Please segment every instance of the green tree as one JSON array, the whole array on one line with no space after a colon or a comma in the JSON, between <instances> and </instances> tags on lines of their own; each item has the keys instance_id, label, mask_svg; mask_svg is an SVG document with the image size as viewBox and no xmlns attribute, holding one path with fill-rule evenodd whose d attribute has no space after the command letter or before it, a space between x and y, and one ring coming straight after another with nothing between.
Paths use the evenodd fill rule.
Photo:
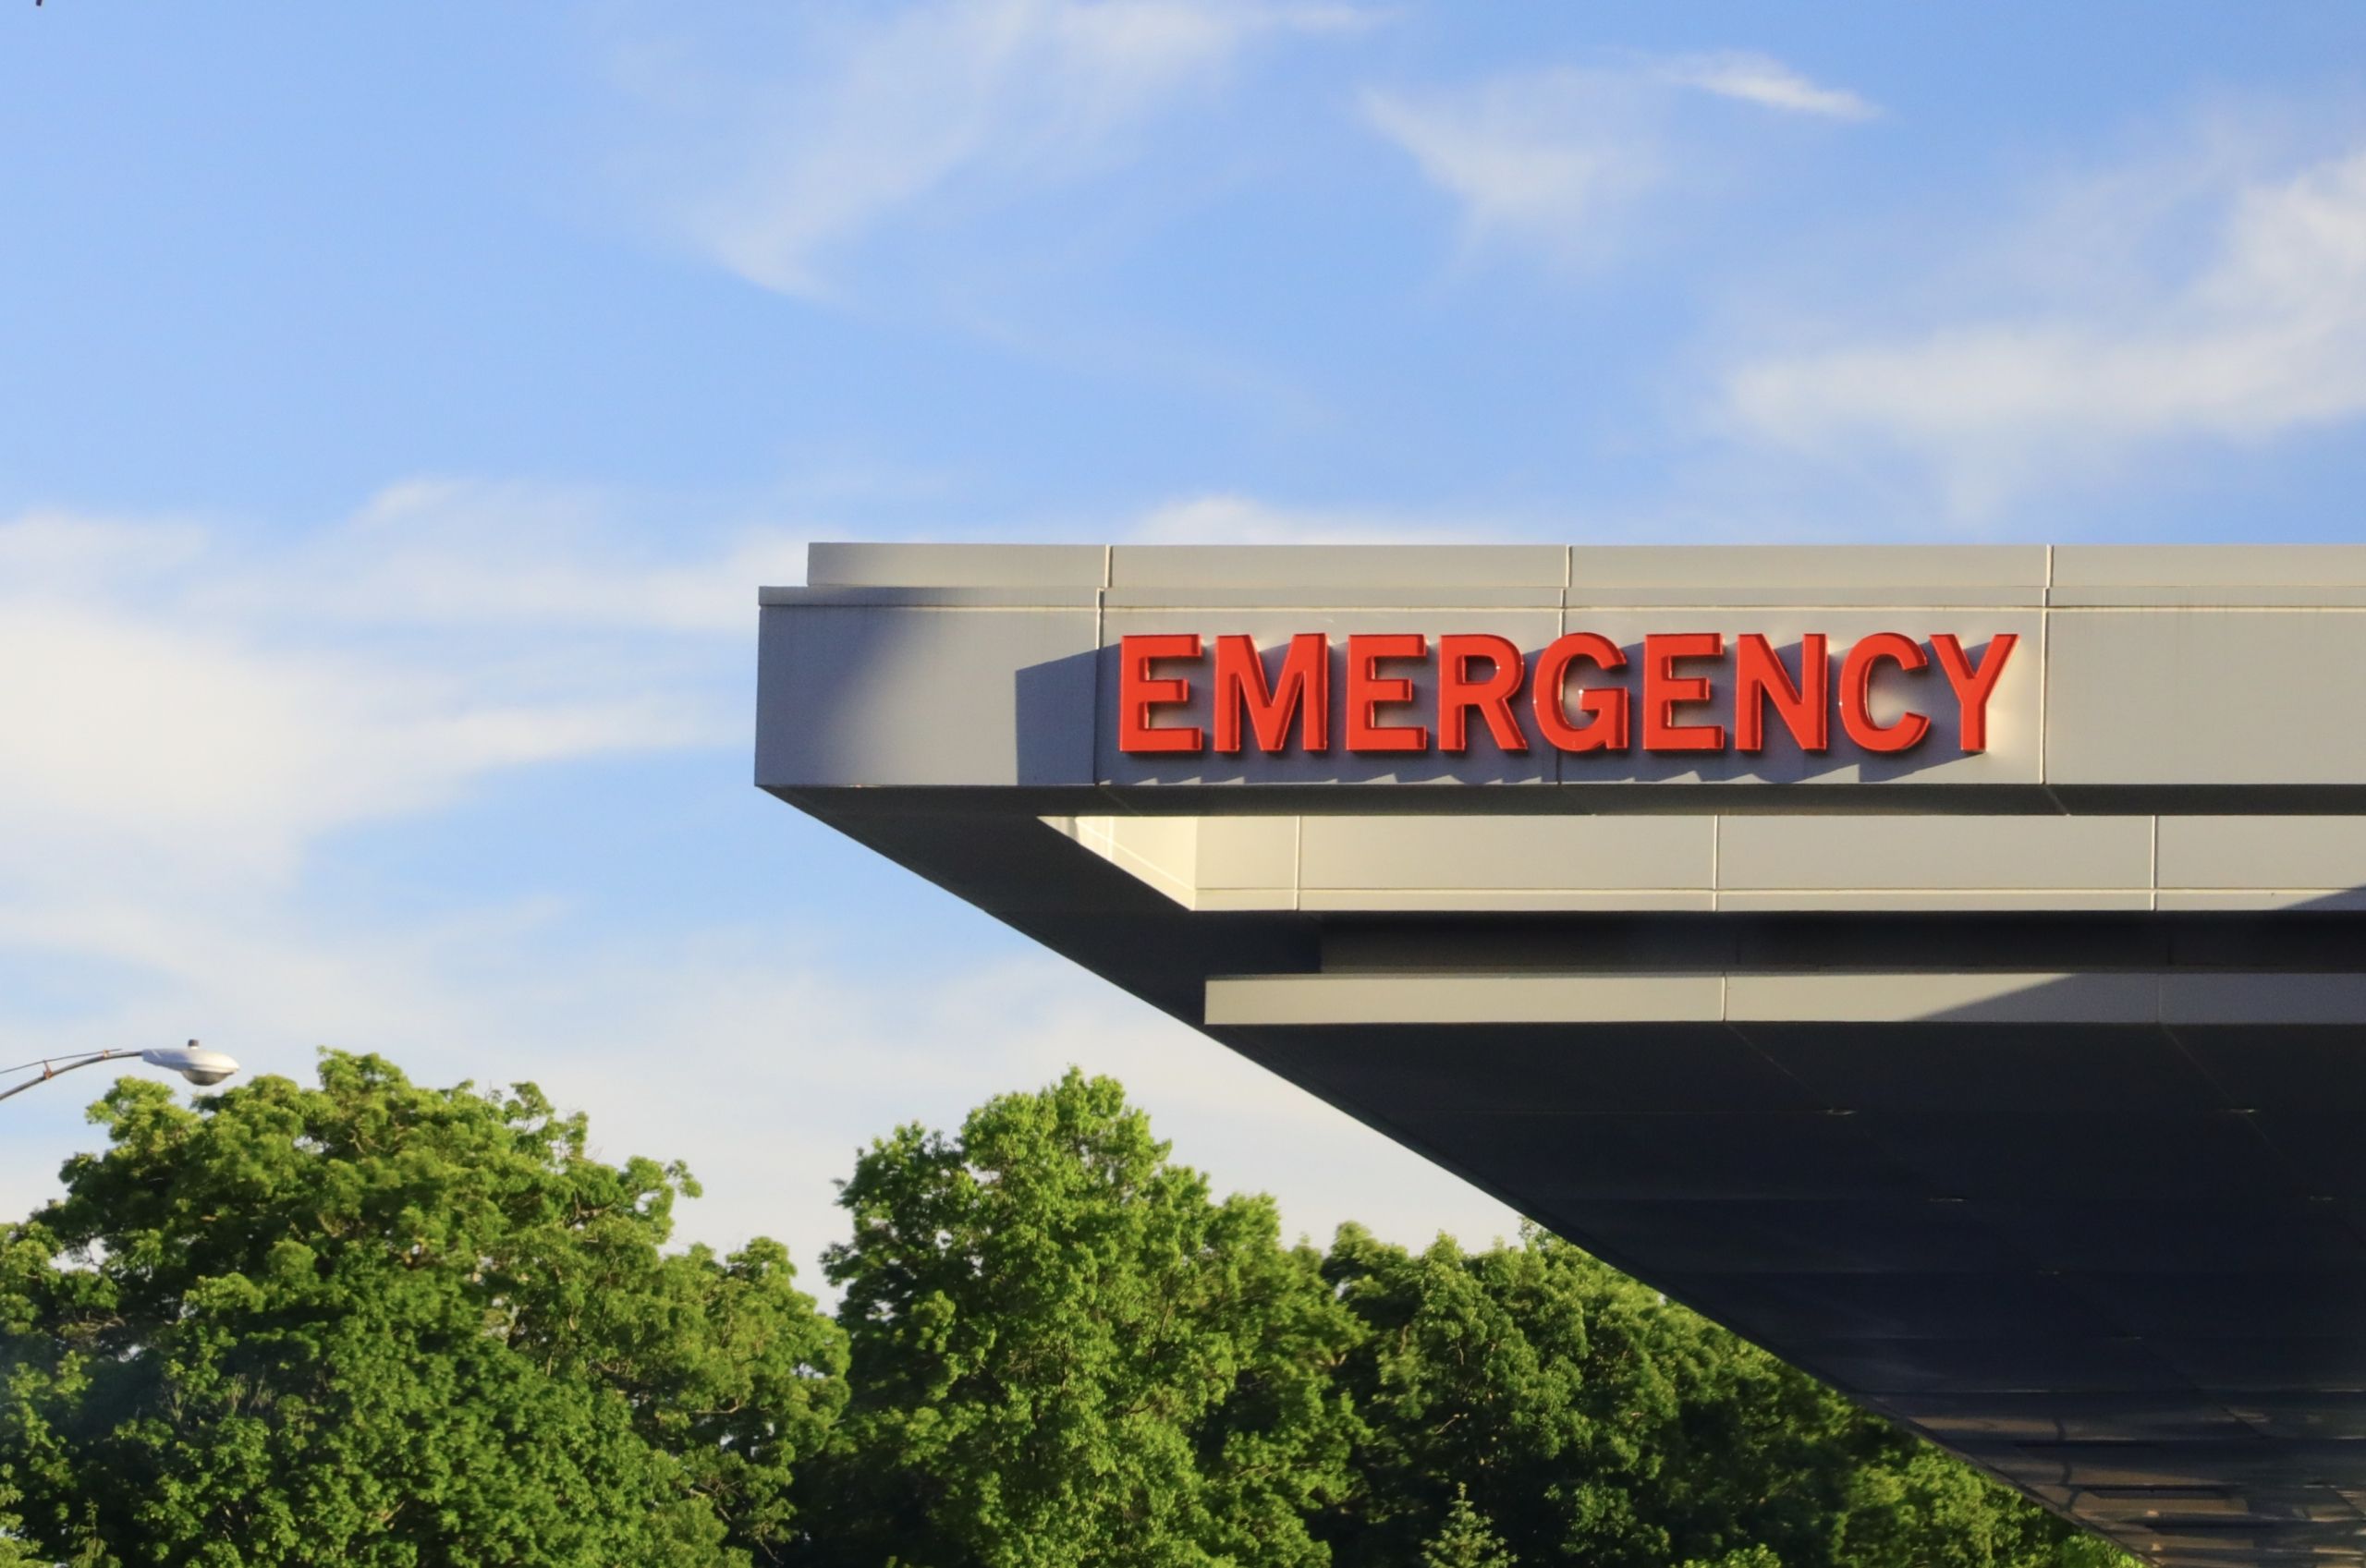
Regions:
<instances>
[{"instance_id":1,"label":"green tree","mask_svg":"<svg viewBox=\"0 0 2366 1568\"><path fill-rule=\"evenodd\" d=\"M1844 1568L1884 1568L1901 1562L1943 1564L1954 1568L2078 1568L2081 1565L2116 1563L2134 1568L2133 1560L2056 1519L1936 1448L1868 1417L1868 1450L1851 1475L1834 1523L1834 1561Z\"/></svg>"},{"instance_id":2,"label":"green tree","mask_svg":"<svg viewBox=\"0 0 2366 1568\"><path fill-rule=\"evenodd\" d=\"M1319 1522L1342 1560L1374 1568L1432 1568L1443 1543L1469 1538L1468 1513L1522 1564L1582 1563L1596 1568L2092 1568L2126 1559L1710 1322L1556 1238L1531 1230L1518 1245L1467 1254L1445 1237L1418 1255L1345 1226L1325 1262L1325 1274L1368 1331L1342 1371L1365 1428L1355 1452L1356 1490Z\"/></svg>"},{"instance_id":3,"label":"green tree","mask_svg":"<svg viewBox=\"0 0 2366 1568\"><path fill-rule=\"evenodd\" d=\"M1713 1561L1690 1559L1684 1564L1684 1568L1785 1568L1781 1557L1769 1548L1761 1545L1737 1549Z\"/></svg>"},{"instance_id":4,"label":"green tree","mask_svg":"<svg viewBox=\"0 0 2366 1568\"><path fill-rule=\"evenodd\" d=\"M1421 1558L1423 1568L1515 1568L1517 1561L1489 1527L1484 1516L1469 1501L1467 1487L1458 1485L1443 1526L1423 1547Z\"/></svg>"},{"instance_id":5,"label":"green tree","mask_svg":"<svg viewBox=\"0 0 2366 1568\"><path fill-rule=\"evenodd\" d=\"M794 1544L787 1485L842 1402L843 1336L794 1285L784 1249L765 1240L722 1259L702 1247L664 1254L675 1196L697 1192L685 1171L635 1159L617 1168L586 1157L584 1119L560 1115L529 1085L504 1095L417 1088L382 1059L325 1053L317 1089L272 1076L181 1108L159 1084L124 1079L93 1108L112 1147L67 1161L65 1197L0 1237L0 1480L19 1489L25 1534L51 1561L238 1568L271 1564L722 1564L776 1561Z\"/></svg>"},{"instance_id":6,"label":"green tree","mask_svg":"<svg viewBox=\"0 0 2366 1568\"><path fill-rule=\"evenodd\" d=\"M19 1498L12 1488L0 1487L0 1568L38 1568L43 1560L25 1543L22 1520L11 1510Z\"/></svg>"},{"instance_id":7,"label":"green tree","mask_svg":"<svg viewBox=\"0 0 2366 1568\"><path fill-rule=\"evenodd\" d=\"M1378 1568L1421 1568L1427 1544L1447 1527L1457 1498L1466 1496L1508 1550L1525 1563L1575 1561L1665 1568L1674 1543L1649 1513L1668 1439L1681 1416L1681 1390L1657 1355L1657 1297L1564 1244L1536 1234L1525 1245L1467 1255L1447 1237L1418 1255L1385 1244L1352 1224L1340 1229L1324 1273L1368 1331L1343 1374L1367 1429L1356 1453L1359 1488L1323 1524L1342 1560Z\"/></svg>"},{"instance_id":8,"label":"green tree","mask_svg":"<svg viewBox=\"0 0 2366 1568\"><path fill-rule=\"evenodd\" d=\"M1201 1175L1174 1163L1116 1082L1072 1073L1047 1090L991 1100L949 1138L909 1125L864 1152L842 1194L854 1235L826 1258L852 1347L852 1398L830 1475L816 1483L842 1501L814 1530L824 1561L976 1568L1198 1568L1225 1563L1287 1568L1326 1561L1304 1517L1344 1489L1353 1419L1333 1377L1357 1330L1325 1287L1312 1250L1283 1248L1270 1199L1236 1197L1214 1202Z\"/></svg>"}]
</instances>

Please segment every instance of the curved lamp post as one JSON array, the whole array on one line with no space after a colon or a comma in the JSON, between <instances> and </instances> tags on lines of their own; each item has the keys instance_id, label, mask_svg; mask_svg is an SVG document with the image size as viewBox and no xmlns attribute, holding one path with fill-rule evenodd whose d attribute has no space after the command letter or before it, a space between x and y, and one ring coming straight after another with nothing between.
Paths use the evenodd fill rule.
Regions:
<instances>
[{"instance_id":1,"label":"curved lamp post","mask_svg":"<svg viewBox=\"0 0 2366 1568\"><path fill-rule=\"evenodd\" d=\"M184 1047L166 1047L143 1050L118 1048L71 1057L55 1058L25 1064L6 1071L23 1071L40 1067L39 1076L0 1091L0 1100L6 1099L66 1072L106 1061L136 1057L148 1064L177 1072L189 1082L202 1086L220 1083L238 1071L238 1064L228 1055L201 1047L194 1039Z\"/></svg>"}]
</instances>

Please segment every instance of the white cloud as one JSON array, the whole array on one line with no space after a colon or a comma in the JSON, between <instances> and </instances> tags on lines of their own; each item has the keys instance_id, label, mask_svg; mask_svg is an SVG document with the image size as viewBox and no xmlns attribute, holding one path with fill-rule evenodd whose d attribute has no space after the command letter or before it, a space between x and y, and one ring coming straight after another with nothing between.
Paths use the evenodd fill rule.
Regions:
<instances>
[{"instance_id":1,"label":"white cloud","mask_svg":"<svg viewBox=\"0 0 2366 1568\"><path fill-rule=\"evenodd\" d=\"M1657 74L1670 83L1778 110L1847 120L1875 118L1879 110L1854 91L1820 86L1779 61L1757 54L1732 52L1680 56L1659 63Z\"/></svg>"},{"instance_id":2,"label":"white cloud","mask_svg":"<svg viewBox=\"0 0 2366 1568\"><path fill-rule=\"evenodd\" d=\"M1565 249L1589 249L1605 217L1659 179L1659 148L1631 79L1598 72L1563 69L1503 78L1463 91L1418 97L1377 91L1366 95L1363 112L1372 128L1410 155L1428 180L1461 203L1468 231L1475 241L1510 233L1543 238Z\"/></svg>"},{"instance_id":3,"label":"white cloud","mask_svg":"<svg viewBox=\"0 0 2366 1568\"><path fill-rule=\"evenodd\" d=\"M0 524L0 665L17 673L0 686L0 808L13 827L0 845L0 874L84 881L100 860L206 876L287 875L309 843L350 823L442 805L474 779L497 770L611 753L733 744L746 722L690 664L738 653L754 624L751 588L766 560L774 576L801 576L793 541L749 537L705 562L655 562L607 545L577 502L501 488L413 484L387 492L355 518L287 549L256 550L225 530L184 521L84 520L47 512ZM726 653L684 654L684 636L707 650L720 631L738 634Z\"/></svg>"},{"instance_id":4,"label":"white cloud","mask_svg":"<svg viewBox=\"0 0 2366 1568\"><path fill-rule=\"evenodd\" d=\"M100 836L150 854L280 867L308 839L343 823L439 803L464 780L493 769L607 751L665 748L720 739L717 715L677 710L654 693L523 697L471 687L452 671L411 672L327 650L275 650L219 632L87 608L41 608L21 604L0 608L0 663L18 673L0 687L0 806L17 834Z\"/></svg>"},{"instance_id":5,"label":"white cloud","mask_svg":"<svg viewBox=\"0 0 2366 1568\"><path fill-rule=\"evenodd\" d=\"M1668 179L1674 167L1694 154L1679 152L1671 124L1683 95L1694 91L1787 113L1842 119L1866 119L1877 111L1855 93L1819 86L1775 60L1751 54L1648 58L1615 68L1563 67L1511 73L1450 91L1415 93L1372 91L1362 103L1366 123L1411 156L1428 180L1459 202L1471 240L1515 237L1543 245L1567 259L1586 260L1604 252L1625 209Z\"/></svg>"},{"instance_id":6,"label":"white cloud","mask_svg":"<svg viewBox=\"0 0 2366 1568\"><path fill-rule=\"evenodd\" d=\"M802 32L803 67L787 77L702 75L695 86L672 92L687 120L709 128L683 219L695 239L735 273L773 290L814 298L831 293L836 266L867 234L926 203L956 194L989 199L1074 178L1124 158L1129 138L1153 120L1215 87L1248 47L1276 35L1335 32L1363 26L1367 14L1349 6L1236 0L942 0ZM718 161L733 172L717 181L705 175Z\"/></svg>"},{"instance_id":7,"label":"white cloud","mask_svg":"<svg viewBox=\"0 0 2366 1568\"><path fill-rule=\"evenodd\" d=\"M1930 466L1959 510L1978 514L2032 484L2115 465L2147 444L2195 440L2246 444L2366 415L2366 152L2353 152L2277 177L2250 177L2218 197L2203 259L2183 276L2163 284L2142 267L2142 246L2122 249L2113 269L2073 255L2062 266L2078 280L2075 298L1747 360L1730 371L1724 386L1726 408L1746 432L1767 444L1835 460L1899 453ZM2021 251L2053 247L2056 233L2042 225L2024 237ZM2010 270L2037 270L2015 256Z\"/></svg>"},{"instance_id":8,"label":"white cloud","mask_svg":"<svg viewBox=\"0 0 2366 1568\"><path fill-rule=\"evenodd\" d=\"M221 587L235 608L285 615L299 607L311 618L369 625L534 626L537 636L566 627L617 633L747 636L752 628L754 585L802 580L803 534L774 529L745 529L689 559L652 551L618 520L616 502L596 493L547 486L421 478L386 487L348 519L238 581Z\"/></svg>"}]
</instances>

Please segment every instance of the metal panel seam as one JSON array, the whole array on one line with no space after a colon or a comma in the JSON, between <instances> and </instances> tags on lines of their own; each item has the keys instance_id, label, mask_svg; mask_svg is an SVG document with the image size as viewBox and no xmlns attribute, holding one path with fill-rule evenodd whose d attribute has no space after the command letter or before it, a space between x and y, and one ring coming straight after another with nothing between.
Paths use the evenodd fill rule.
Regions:
<instances>
[{"instance_id":1,"label":"metal panel seam","mask_svg":"<svg viewBox=\"0 0 2366 1568\"><path fill-rule=\"evenodd\" d=\"M1556 626L1556 638L1568 633L1569 603L1573 589L1574 546L1565 546L1565 578ZM1553 760L1553 783L1557 785L1566 784L1567 755L1555 748Z\"/></svg>"},{"instance_id":2,"label":"metal panel seam","mask_svg":"<svg viewBox=\"0 0 2366 1568\"><path fill-rule=\"evenodd\" d=\"M2160 815L2156 812L2151 816L2151 835L2148 877L2150 887L2150 908L2158 911L2160 891L2159 864Z\"/></svg>"},{"instance_id":3,"label":"metal panel seam","mask_svg":"<svg viewBox=\"0 0 2366 1568\"><path fill-rule=\"evenodd\" d=\"M2038 782L2042 787L2047 786L2048 692L2051 679L2050 628L2054 578L2054 545L2045 546L2045 588L2041 596L2040 617L2040 688L2038 696Z\"/></svg>"},{"instance_id":4,"label":"metal panel seam","mask_svg":"<svg viewBox=\"0 0 2366 1568\"><path fill-rule=\"evenodd\" d=\"M1102 652L1105 638L1106 602L1112 579L1114 545L1104 544L1103 548L1103 582L1094 594L1095 625L1090 655L1092 662L1093 711L1088 727L1092 750L1089 772L1096 786L1106 787L1112 781L1102 778L1101 739L1106 695L1102 689L1102 674L1104 662Z\"/></svg>"},{"instance_id":5,"label":"metal panel seam","mask_svg":"<svg viewBox=\"0 0 2366 1568\"><path fill-rule=\"evenodd\" d=\"M1722 907L1721 899L1722 891L1721 855L1722 815L1713 815L1711 819L1711 864L1710 886L1711 908L1713 913Z\"/></svg>"}]
</instances>

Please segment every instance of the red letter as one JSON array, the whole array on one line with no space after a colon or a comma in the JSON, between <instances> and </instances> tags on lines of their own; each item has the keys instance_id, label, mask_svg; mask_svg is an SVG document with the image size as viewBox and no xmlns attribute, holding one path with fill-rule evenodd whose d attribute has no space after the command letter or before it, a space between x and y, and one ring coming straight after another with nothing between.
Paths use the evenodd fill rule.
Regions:
<instances>
[{"instance_id":1,"label":"red letter","mask_svg":"<svg viewBox=\"0 0 2366 1568\"><path fill-rule=\"evenodd\" d=\"M1347 694L1347 748L1354 753L1425 751L1430 742L1426 726L1387 726L1377 723L1377 711L1382 705L1408 703L1413 699L1413 682L1408 678L1380 678L1375 666L1384 659L1422 659L1427 653L1427 640L1421 634L1351 635L1348 639Z\"/></svg>"},{"instance_id":2,"label":"red letter","mask_svg":"<svg viewBox=\"0 0 2366 1568\"><path fill-rule=\"evenodd\" d=\"M1592 633L1570 633L1556 638L1539 658L1531 692L1531 706L1543 736L1558 749L1568 753L1596 750L1625 751L1628 747L1628 693L1621 686L1586 688L1579 704L1591 721L1581 727L1569 723L1565 699L1568 669L1574 661L1587 660L1604 672L1622 669L1627 662L1620 649L1606 638Z\"/></svg>"},{"instance_id":3,"label":"red letter","mask_svg":"<svg viewBox=\"0 0 2366 1568\"><path fill-rule=\"evenodd\" d=\"M1902 752L1919 744L1928 733L1929 720L1916 711L1904 711L1895 724L1885 727L1874 723L1868 700L1875 664L1887 660L1907 672L1922 671L1929 662L1920 644L1899 633L1872 633L1853 644L1843 664L1840 703L1843 725L1852 741L1866 750L1878 753Z\"/></svg>"},{"instance_id":4,"label":"red letter","mask_svg":"<svg viewBox=\"0 0 2366 1568\"><path fill-rule=\"evenodd\" d=\"M1526 752L1529 743L1512 712L1511 702L1527 671L1518 648L1505 638L1490 635L1448 635L1439 638L1438 731L1440 750L1457 755L1467 751L1468 712L1477 710L1498 748L1506 752ZM1479 659L1490 662L1490 673L1483 682L1470 679L1470 664Z\"/></svg>"},{"instance_id":5,"label":"red letter","mask_svg":"<svg viewBox=\"0 0 2366 1568\"><path fill-rule=\"evenodd\" d=\"M1938 662L1959 704L1959 749L1967 753L1981 752L1986 748L1986 710L1989 699L2018 639L2017 634L2005 633L1993 636L1978 666L1970 664L1957 638L1950 634L1937 634L1931 641Z\"/></svg>"},{"instance_id":6,"label":"red letter","mask_svg":"<svg viewBox=\"0 0 2366 1568\"><path fill-rule=\"evenodd\" d=\"M1673 665L1679 660L1722 656L1723 633L1707 633L1651 635L1644 638L1644 748L1650 753L1724 750L1726 733L1722 725L1678 725L1673 722L1677 707L1710 701L1713 687L1708 677L1676 677Z\"/></svg>"},{"instance_id":7,"label":"red letter","mask_svg":"<svg viewBox=\"0 0 2366 1568\"><path fill-rule=\"evenodd\" d=\"M1735 742L1739 752L1759 753L1764 746L1764 707L1769 701L1803 752L1819 753L1828 749L1828 703L1829 662L1825 635L1812 632L1802 637L1801 680L1796 685L1764 636L1746 633L1737 642Z\"/></svg>"},{"instance_id":8,"label":"red letter","mask_svg":"<svg viewBox=\"0 0 2366 1568\"><path fill-rule=\"evenodd\" d=\"M1270 689L1254 639L1247 635L1224 636L1215 639L1213 671L1213 743L1215 751L1229 755L1242 750L1241 715L1246 711L1260 751L1271 754L1287 750L1291 718L1298 715L1303 749L1320 754L1328 748L1328 639L1322 632L1293 636L1276 681Z\"/></svg>"},{"instance_id":9,"label":"red letter","mask_svg":"<svg viewBox=\"0 0 2366 1568\"><path fill-rule=\"evenodd\" d=\"M1128 635L1120 638L1120 753L1199 753L1202 748L1202 731L1197 726L1157 728L1151 723L1152 709L1188 702L1190 694L1188 679L1153 679L1152 665L1158 661L1172 659L1198 660L1201 655L1201 638L1195 634Z\"/></svg>"}]
</instances>

